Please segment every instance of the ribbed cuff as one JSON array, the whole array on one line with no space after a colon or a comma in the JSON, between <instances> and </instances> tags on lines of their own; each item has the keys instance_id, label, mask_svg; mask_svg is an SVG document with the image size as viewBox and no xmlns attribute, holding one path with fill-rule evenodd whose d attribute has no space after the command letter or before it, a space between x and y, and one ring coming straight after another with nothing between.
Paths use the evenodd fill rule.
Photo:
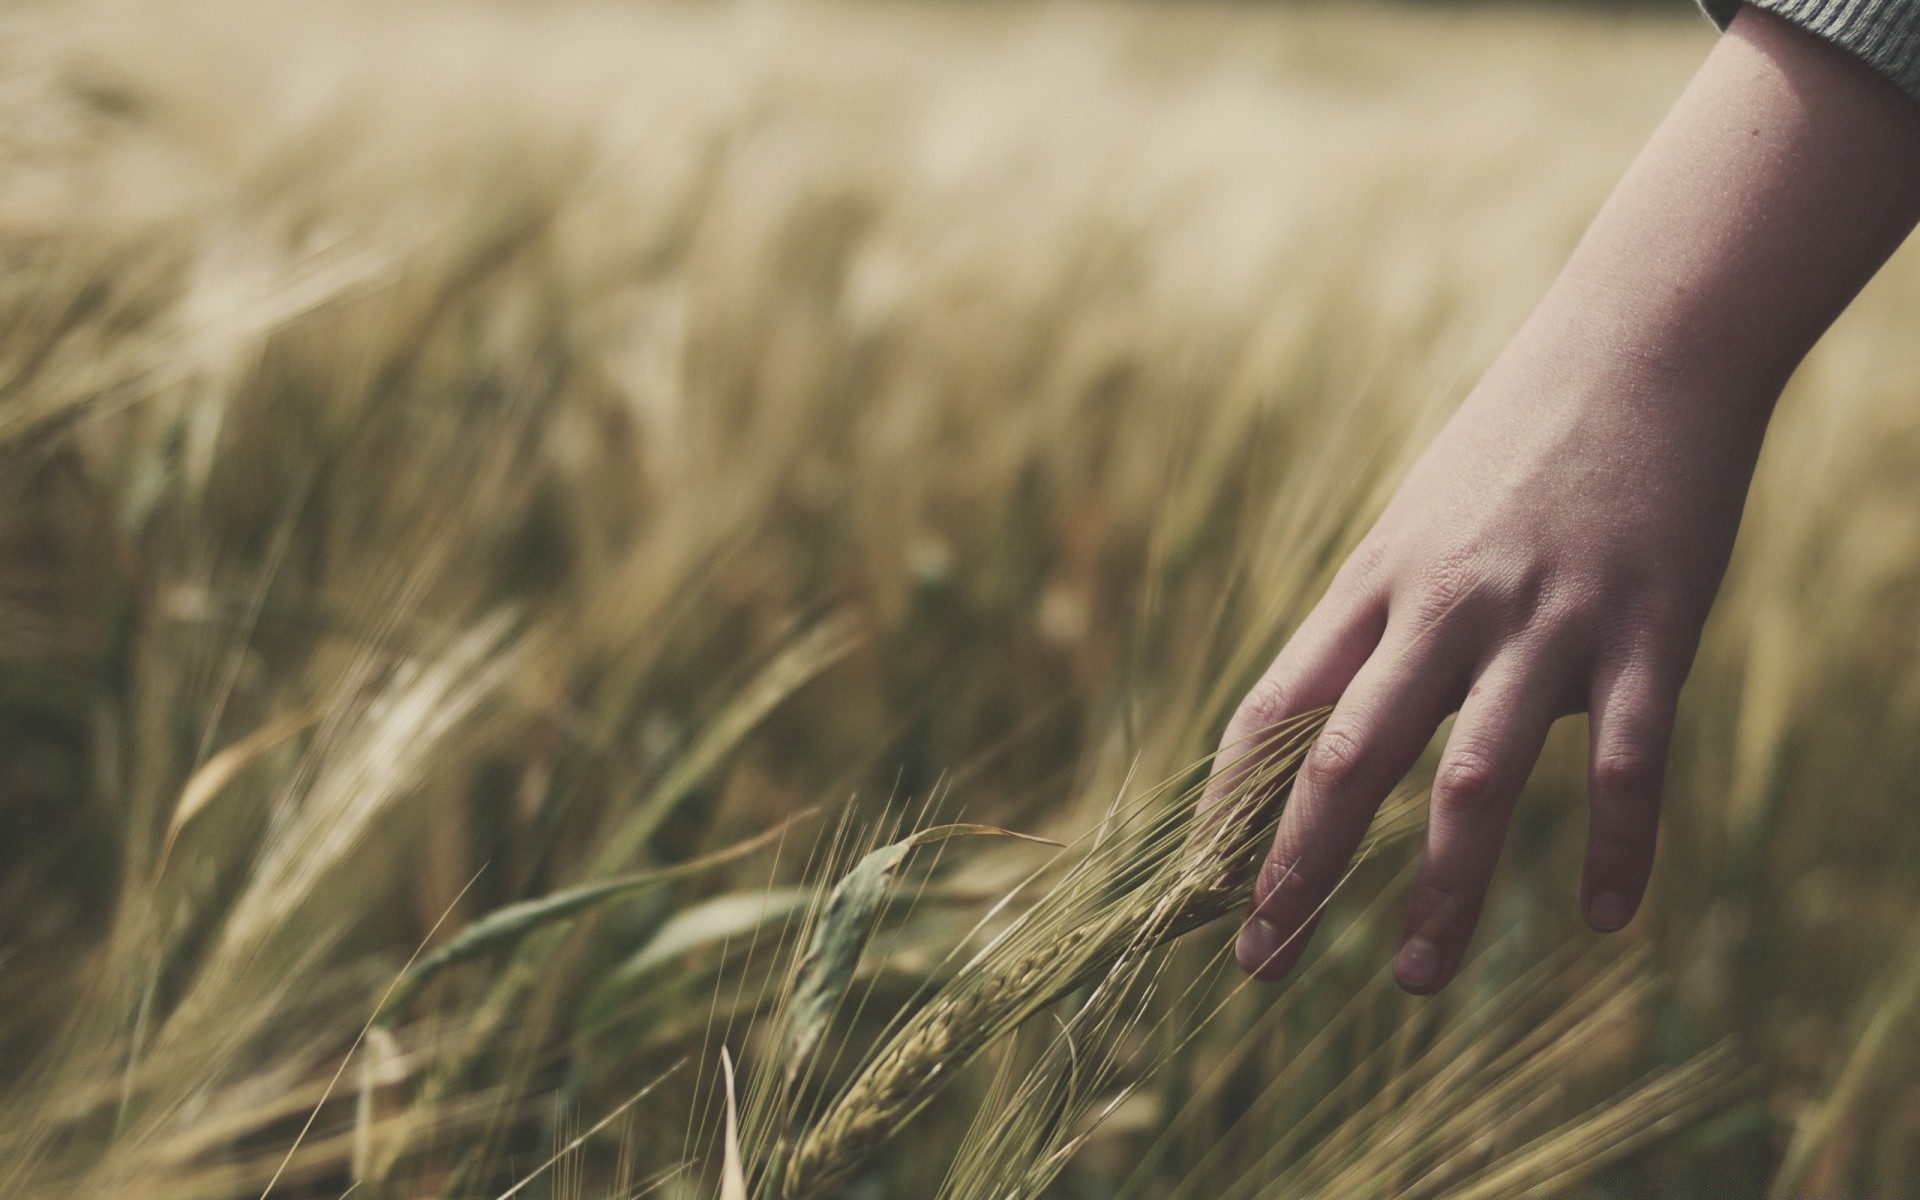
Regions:
<instances>
[{"instance_id":1,"label":"ribbed cuff","mask_svg":"<svg viewBox=\"0 0 1920 1200\"><path fill-rule=\"evenodd\" d=\"M1888 77L1909 96L1920 102L1920 0L1747 0L1752 6L1775 14L1844 49ZM1741 0L1700 0L1702 9L1724 30L1741 6Z\"/></svg>"}]
</instances>

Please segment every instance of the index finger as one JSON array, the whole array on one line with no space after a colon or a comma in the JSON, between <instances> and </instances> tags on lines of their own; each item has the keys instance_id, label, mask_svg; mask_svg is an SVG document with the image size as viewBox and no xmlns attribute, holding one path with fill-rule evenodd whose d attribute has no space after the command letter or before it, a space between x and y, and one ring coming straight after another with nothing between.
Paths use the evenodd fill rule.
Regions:
<instances>
[{"instance_id":1,"label":"index finger","mask_svg":"<svg viewBox=\"0 0 1920 1200\"><path fill-rule=\"evenodd\" d=\"M1311 612L1259 681L1242 701L1221 737L1200 807L1203 813L1215 806L1255 772L1268 753L1273 733L1303 714L1334 705L1379 643L1386 624L1385 602L1347 602L1330 594Z\"/></svg>"},{"instance_id":2,"label":"index finger","mask_svg":"<svg viewBox=\"0 0 1920 1200\"><path fill-rule=\"evenodd\" d=\"M1428 631L1388 635L1352 681L1306 758L1257 882L1252 912L1239 937L1235 952L1242 968L1264 980L1278 980L1299 960L1321 907L1350 862L1385 794L1415 763L1432 734L1457 701L1464 670L1457 647Z\"/></svg>"}]
</instances>

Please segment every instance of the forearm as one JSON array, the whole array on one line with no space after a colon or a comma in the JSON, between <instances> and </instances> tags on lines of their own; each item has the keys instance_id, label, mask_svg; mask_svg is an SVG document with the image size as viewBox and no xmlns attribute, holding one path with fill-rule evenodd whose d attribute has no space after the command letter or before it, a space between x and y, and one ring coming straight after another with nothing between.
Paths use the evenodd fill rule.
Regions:
<instances>
[{"instance_id":1,"label":"forearm","mask_svg":"<svg viewBox=\"0 0 1920 1200\"><path fill-rule=\"evenodd\" d=\"M1531 324L1564 346L1569 337L1637 369L1651 368L1690 393L1696 384L1764 409L1811 346L1920 219L1920 107L1865 65L1777 17L1744 9L1600 212Z\"/></svg>"}]
</instances>

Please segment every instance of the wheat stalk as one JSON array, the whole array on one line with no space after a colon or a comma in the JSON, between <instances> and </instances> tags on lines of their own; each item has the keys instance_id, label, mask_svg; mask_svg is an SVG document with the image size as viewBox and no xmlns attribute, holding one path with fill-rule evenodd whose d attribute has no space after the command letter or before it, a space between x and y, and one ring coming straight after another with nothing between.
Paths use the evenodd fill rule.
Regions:
<instances>
[{"instance_id":1,"label":"wheat stalk","mask_svg":"<svg viewBox=\"0 0 1920 1200\"><path fill-rule=\"evenodd\" d=\"M776 1155L763 1192L791 1200L811 1200L829 1193L863 1164L881 1144L920 1110L949 1078L997 1039L1049 1004L1134 959L1244 906L1249 890L1250 865L1278 818L1274 798L1286 790L1327 714L1323 709L1269 730L1235 769L1241 776L1232 791L1195 824L1190 803L1133 811L1145 820L1101 846L918 1011L908 1017L787 1155ZM1197 787L1179 796L1180 802L1197 798Z\"/></svg>"}]
</instances>

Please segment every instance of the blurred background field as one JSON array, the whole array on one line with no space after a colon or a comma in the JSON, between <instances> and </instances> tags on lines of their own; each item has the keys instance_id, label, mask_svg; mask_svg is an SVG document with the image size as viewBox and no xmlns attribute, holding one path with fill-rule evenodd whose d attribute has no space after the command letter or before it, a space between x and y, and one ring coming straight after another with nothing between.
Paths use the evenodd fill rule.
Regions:
<instances>
[{"instance_id":1,"label":"blurred background field","mask_svg":"<svg viewBox=\"0 0 1920 1200\"><path fill-rule=\"evenodd\" d=\"M1713 36L1689 7L813 3L316 6L161 3L9 7L0 58L0 1192L13 1197L603 1197L720 1195L723 1043L742 1064L751 1167L779 1050L767 1031L825 885L910 825L963 818L1069 842L1198 760L1408 461L1521 319ZM1564 721L1531 785L1468 973L1439 999L1402 997L1384 974L1415 842L1388 840L1343 887L1307 967L1281 988L1242 988L1217 922L1155 960L1163 976L1045 1097L1008 1089L1046 1062L1073 995L983 1057L834 1194L876 1196L1908 1195L1920 1173L1920 820L1920 258L1899 256L1799 374L1774 427L1735 560L1685 699L1653 899L1630 931L1602 941L1575 919L1585 728ZM983 935L1048 893L1043 850L972 838L919 854L865 954L809 1112ZM806 819L724 861L509 940L389 995L412 954L513 903L721 852L804 812Z\"/></svg>"}]
</instances>

